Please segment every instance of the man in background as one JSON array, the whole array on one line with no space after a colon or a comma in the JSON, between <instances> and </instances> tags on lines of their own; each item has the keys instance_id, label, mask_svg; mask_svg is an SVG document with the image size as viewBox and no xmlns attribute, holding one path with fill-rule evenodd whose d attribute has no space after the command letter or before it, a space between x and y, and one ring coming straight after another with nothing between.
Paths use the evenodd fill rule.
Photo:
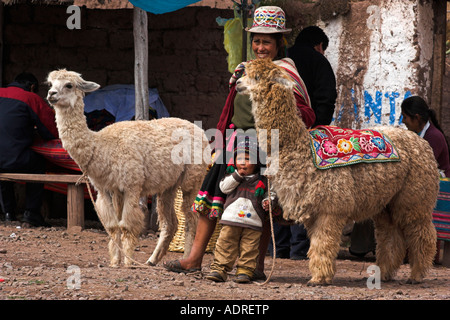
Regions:
<instances>
[{"instance_id":1,"label":"man in background","mask_svg":"<svg viewBox=\"0 0 450 320\"><path fill-rule=\"evenodd\" d=\"M42 139L47 140L58 138L54 112L46 102L37 94L39 83L34 75L29 73L21 73L5 88L0 88L0 172L21 173L32 173L41 174L45 173L45 159L30 149L36 134L40 135ZM47 224L40 213L44 188L44 184L38 183L26 183L25 210L21 221L36 226L46 226ZM1 203L6 221L16 221L16 200L14 192L14 182L1 181Z\"/></svg>"}]
</instances>

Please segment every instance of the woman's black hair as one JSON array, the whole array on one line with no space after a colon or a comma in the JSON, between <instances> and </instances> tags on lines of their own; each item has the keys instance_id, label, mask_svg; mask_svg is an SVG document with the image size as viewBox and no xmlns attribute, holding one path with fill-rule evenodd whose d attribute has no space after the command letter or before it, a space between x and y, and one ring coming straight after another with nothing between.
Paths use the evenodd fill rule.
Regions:
<instances>
[{"instance_id":1,"label":"woman's black hair","mask_svg":"<svg viewBox=\"0 0 450 320\"><path fill-rule=\"evenodd\" d=\"M401 105L402 112L410 117L414 117L416 114L420 117L422 122L425 123L431 121L435 127L444 133L439 124L436 116L436 112L428 106L424 99L418 96L411 96L404 100Z\"/></svg>"},{"instance_id":2,"label":"woman's black hair","mask_svg":"<svg viewBox=\"0 0 450 320\"><path fill-rule=\"evenodd\" d=\"M436 112L433 109L429 108L427 104L424 99L418 96L411 96L406 99L402 102L401 107L402 112L410 117L414 117L417 113L421 119L424 124L428 121L431 121L436 128L443 133L445 139L450 153L450 147L446 136L439 124L436 116Z\"/></svg>"},{"instance_id":3,"label":"woman's black hair","mask_svg":"<svg viewBox=\"0 0 450 320\"><path fill-rule=\"evenodd\" d=\"M278 50L277 55L275 58L276 59L281 59L286 57L286 47L284 37L285 36L281 33L269 33L270 36L275 39ZM250 35L250 39L252 43L255 33L251 33Z\"/></svg>"},{"instance_id":4,"label":"woman's black hair","mask_svg":"<svg viewBox=\"0 0 450 320\"><path fill-rule=\"evenodd\" d=\"M302 44L306 44L311 46L314 47L319 44L322 43L322 48L324 51L328 48L329 42L329 38L321 28L313 25L314 26L309 26L304 28L298 35L295 41L296 46L297 45Z\"/></svg>"}]
</instances>

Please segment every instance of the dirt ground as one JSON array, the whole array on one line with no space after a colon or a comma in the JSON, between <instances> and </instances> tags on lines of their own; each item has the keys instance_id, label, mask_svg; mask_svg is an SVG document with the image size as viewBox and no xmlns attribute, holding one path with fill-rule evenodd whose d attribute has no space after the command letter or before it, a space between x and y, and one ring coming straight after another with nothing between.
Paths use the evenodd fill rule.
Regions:
<instances>
[{"instance_id":1,"label":"dirt ground","mask_svg":"<svg viewBox=\"0 0 450 320\"><path fill-rule=\"evenodd\" d=\"M107 248L108 236L101 227L88 228L81 230L68 232L63 223L49 228L32 228L21 226L20 223L0 222L0 300L153 300L200 301L213 300L217 301L244 300L248 301L311 300L450 300L450 269L437 264L430 271L423 283L415 285L404 284L409 274L409 264L401 265L396 281L381 283L379 289L373 287L377 283L368 280L373 273L368 271L369 266L374 265L374 257L371 253L363 259L351 256L343 246L337 261L337 272L332 286L309 287L306 284L310 277L307 261L295 261L287 259L276 259L273 273L269 282L264 285L260 283L238 284L233 281L233 271L226 283L215 283L207 280L200 274L187 275L168 272L160 264L155 267L138 265L134 268L110 268ZM148 259L157 241L157 234L149 233L141 238L135 253L135 259L143 263ZM203 275L207 273L213 256L209 252L204 258ZM168 252L163 261L183 257L181 252ZM267 255L265 262L266 275L270 274L273 259ZM372 283L372 289L368 287L368 282Z\"/></svg>"}]
</instances>

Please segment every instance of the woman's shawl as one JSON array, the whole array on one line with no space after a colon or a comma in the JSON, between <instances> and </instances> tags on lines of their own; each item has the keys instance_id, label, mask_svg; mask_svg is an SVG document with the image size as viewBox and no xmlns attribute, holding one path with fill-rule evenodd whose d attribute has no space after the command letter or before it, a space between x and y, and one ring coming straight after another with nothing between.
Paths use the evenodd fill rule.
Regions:
<instances>
[{"instance_id":1,"label":"woman's shawl","mask_svg":"<svg viewBox=\"0 0 450 320\"><path fill-rule=\"evenodd\" d=\"M245 66L251 61L246 61L248 62L243 62L237 66L234 72L229 81L230 92L228 96L217 126L217 130L221 132L222 136L224 136L225 132L229 125L230 125L234 110L234 99L236 95L236 88L235 90L236 81L245 74ZM308 107L311 107L310 99L305 85L298 72L292 59L288 58L283 58L283 59L274 61L275 64L281 67L286 70L289 75L293 80L295 84L293 89L295 94L301 97L306 103Z\"/></svg>"},{"instance_id":2,"label":"woman's shawl","mask_svg":"<svg viewBox=\"0 0 450 320\"><path fill-rule=\"evenodd\" d=\"M282 58L284 59L272 61L277 65L285 69L295 83L293 90L295 94L300 95L305 101L308 106L311 106L310 98L307 92L306 86L300 76L298 72L292 59L288 58ZM232 87L240 77L245 74L245 67L250 61L246 62L243 62L236 67L234 73L231 77L229 82L229 86Z\"/></svg>"}]
</instances>

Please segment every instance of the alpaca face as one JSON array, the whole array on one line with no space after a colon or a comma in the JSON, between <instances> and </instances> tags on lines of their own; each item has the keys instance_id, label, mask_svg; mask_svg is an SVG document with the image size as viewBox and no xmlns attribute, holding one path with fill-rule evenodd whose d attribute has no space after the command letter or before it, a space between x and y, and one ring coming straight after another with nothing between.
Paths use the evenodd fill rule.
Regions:
<instances>
[{"instance_id":1,"label":"alpaca face","mask_svg":"<svg viewBox=\"0 0 450 320\"><path fill-rule=\"evenodd\" d=\"M251 62L246 66L245 75L238 80L236 84L236 91L242 94L247 94L251 96L259 88L272 86L274 84L279 84L287 89L292 90L294 83L285 72L282 68L277 66L269 59L258 59Z\"/></svg>"},{"instance_id":2,"label":"alpaca face","mask_svg":"<svg viewBox=\"0 0 450 320\"><path fill-rule=\"evenodd\" d=\"M47 79L50 88L48 92L47 99L53 106L58 107L74 106L79 97L83 97L85 92L90 92L99 88L100 86L93 82L83 80L80 74L71 71L67 71L63 69L63 70L54 71L50 73Z\"/></svg>"}]
</instances>

